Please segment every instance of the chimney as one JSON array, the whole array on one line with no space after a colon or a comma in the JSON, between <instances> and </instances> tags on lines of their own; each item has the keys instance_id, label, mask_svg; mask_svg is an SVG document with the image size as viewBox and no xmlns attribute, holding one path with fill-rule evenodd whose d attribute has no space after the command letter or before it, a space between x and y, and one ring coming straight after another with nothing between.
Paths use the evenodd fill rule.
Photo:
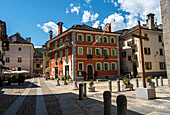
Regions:
<instances>
[{"instance_id":1,"label":"chimney","mask_svg":"<svg viewBox=\"0 0 170 115\"><path fill-rule=\"evenodd\" d=\"M29 38L26 38L26 41L30 43L31 43L31 37L27 37Z\"/></svg>"},{"instance_id":2,"label":"chimney","mask_svg":"<svg viewBox=\"0 0 170 115\"><path fill-rule=\"evenodd\" d=\"M155 22L155 28L158 28L157 22Z\"/></svg>"},{"instance_id":3,"label":"chimney","mask_svg":"<svg viewBox=\"0 0 170 115\"><path fill-rule=\"evenodd\" d=\"M163 27L161 23L158 27L158 29L163 29Z\"/></svg>"},{"instance_id":4,"label":"chimney","mask_svg":"<svg viewBox=\"0 0 170 115\"><path fill-rule=\"evenodd\" d=\"M62 22L58 22L60 23L57 23L58 27L58 35L62 33L62 27L63 23Z\"/></svg>"},{"instance_id":5,"label":"chimney","mask_svg":"<svg viewBox=\"0 0 170 115\"><path fill-rule=\"evenodd\" d=\"M154 15L156 15L151 13L147 15L148 17L148 28L150 29L154 29L155 28L154 19Z\"/></svg>"},{"instance_id":6,"label":"chimney","mask_svg":"<svg viewBox=\"0 0 170 115\"><path fill-rule=\"evenodd\" d=\"M106 29L104 29L108 32L111 32L111 23L107 23L106 25Z\"/></svg>"},{"instance_id":7,"label":"chimney","mask_svg":"<svg viewBox=\"0 0 170 115\"><path fill-rule=\"evenodd\" d=\"M53 35L52 36L53 32L52 30L49 31L50 35L50 41L52 39Z\"/></svg>"},{"instance_id":8,"label":"chimney","mask_svg":"<svg viewBox=\"0 0 170 115\"><path fill-rule=\"evenodd\" d=\"M102 30L102 26L98 26L98 29L101 30Z\"/></svg>"}]
</instances>

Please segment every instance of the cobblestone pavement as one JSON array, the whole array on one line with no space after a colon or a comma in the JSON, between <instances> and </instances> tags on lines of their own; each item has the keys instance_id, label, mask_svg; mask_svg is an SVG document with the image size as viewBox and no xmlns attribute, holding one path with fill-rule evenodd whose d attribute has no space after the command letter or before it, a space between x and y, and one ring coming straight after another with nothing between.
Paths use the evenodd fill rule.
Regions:
<instances>
[{"instance_id":1,"label":"cobblestone pavement","mask_svg":"<svg viewBox=\"0 0 170 115\"><path fill-rule=\"evenodd\" d=\"M14 86L16 87L12 86L5 87L1 90L0 95L0 100L1 98L0 105L0 115L3 114L10 113L10 115L14 115L15 113L15 112L11 111L13 109L8 109L12 107L19 106L14 104L16 103L17 105L19 102L20 101L21 103L21 104L18 108L18 110L16 110L16 115L36 115L37 108L40 108L35 105L39 105L41 108L42 103L42 99L45 101L44 106L48 113L46 114L53 115L62 115L62 113L58 100L55 95L53 95L44 82L44 79L42 78L37 78L32 82L30 81L34 79L27 79L24 86ZM41 89L43 93L42 96L38 95L37 96L37 92L39 87ZM41 102L38 104L36 100L40 98L41 96ZM41 113L37 113L37 115L45 115L42 110L42 112ZM24 98L24 101L16 100L20 98ZM31 86L29 91L28 85L32 85ZM28 91L28 93L24 93L27 89ZM25 94L27 95L22 95ZM42 85L39 85L40 84Z\"/></svg>"},{"instance_id":2,"label":"cobblestone pavement","mask_svg":"<svg viewBox=\"0 0 170 115\"><path fill-rule=\"evenodd\" d=\"M64 85L62 81L61 86L56 86L56 80L48 80L50 81L45 81L50 90L58 97L60 105L64 115L71 115L73 114L78 115L82 114L83 115L102 115L104 114L103 107L103 92L109 89L108 87L108 83L107 81L103 82L95 82L94 85L95 83L96 92L87 92L87 97L89 97L82 100L78 100L78 90L73 90L74 85L72 84L74 83L69 83L68 85ZM157 98L152 100L148 100L144 99L136 98L135 94L135 90L131 91L121 92L118 93L116 90L116 81L111 82L113 85L112 90L113 88L112 97L112 114L116 114L117 105L116 104L116 97L121 94L125 95L127 97L128 105L128 114L131 115L144 115L142 114L151 115L170 115L170 96L168 92L167 79L164 79L164 86L162 86L156 87L156 94ZM135 80L133 78L132 83L135 84ZM139 85L140 83L140 88L142 84L140 79ZM87 88L88 86L88 82L87 82ZM122 81L121 84L122 86Z\"/></svg>"}]
</instances>

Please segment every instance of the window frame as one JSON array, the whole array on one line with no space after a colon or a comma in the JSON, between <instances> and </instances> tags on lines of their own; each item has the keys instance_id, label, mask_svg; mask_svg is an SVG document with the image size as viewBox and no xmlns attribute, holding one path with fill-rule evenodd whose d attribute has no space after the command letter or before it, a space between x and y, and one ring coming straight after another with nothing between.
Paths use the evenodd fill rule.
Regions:
<instances>
[{"instance_id":1,"label":"window frame","mask_svg":"<svg viewBox=\"0 0 170 115\"><path fill-rule=\"evenodd\" d=\"M84 62L78 62L78 71L84 71ZM79 64L82 64L82 70L80 70L80 68Z\"/></svg>"},{"instance_id":2,"label":"window frame","mask_svg":"<svg viewBox=\"0 0 170 115\"><path fill-rule=\"evenodd\" d=\"M148 70L152 70L152 63L150 62L145 62L145 69ZM149 64L149 68L147 68L147 64Z\"/></svg>"},{"instance_id":3,"label":"window frame","mask_svg":"<svg viewBox=\"0 0 170 115\"><path fill-rule=\"evenodd\" d=\"M95 48L95 54L96 56L101 56L102 54L102 49L101 48ZM100 54L98 55L97 53L97 49L99 50Z\"/></svg>"},{"instance_id":4,"label":"window frame","mask_svg":"<svg viewBox=\"0 0 170 115\"><path fill-rule=\"evenodd\" d=\"M18 63L22 63L22 57L20 56L18 56Z\"/></svg>"},{"instance_id":5,"label":"window frame","mask_svg":"<svg viewBox=\"0 0 170 115\"><path fill-rule=\"evenodd\" d=\"M108 42L108 37L107 36L103 36L102 39L103 43L109 43ZM105 39L106 37L106 42L105 41L104 37Z\"/></svg>"},{"instance_id":6,"label":"window frame","mask_svg":"<svg viewBox=\"0 0 170 115\"><path fill-rule=\"evenodd\" d=\"M95 36L95 41L98 39L98 41L95 43L100 43L100 39L99 38L102 36L96 35ZM97 37L98 37L98 38L97 38Z\"/></svg>"},{"instance_id":7,"label":"window frame","mask_svg":"<svg viewBox=\"0 0 170 115\"><path fill-rule=\"evenodd\" d=\"M21 47L18 47L18 51L21 51L22 50Z\"/></svg>"},{"instance_id":8,"label":"window frame","mask_svg":"<svg viewBox=\"0 0 170 115\"><path fill-rule=\"evenodd\" d=\"M77 34L77 41L82 42L84 41L84 35L82 34ZM79 40L78 36L81 35L82 39L82 41L79 41Z\"/></svg>"},{"instance_id":9,"label":"window frame","mask_svg":"<svg viewBox=\"0 0 170 115\"><path fill-rule=\"evenodd\" d=\"M111 56L117 56L117 50L115 49L111 49ZM114 50L114 52L115 50L114 55L112 51Z\"/></svg>"},{"instance_id":10,"label":"window frame","mask_svg":"<svg viewBox=\"0 0 170 115\"><path fill-rule=\"evenodd\" d=\"M92 48L87 47L87 55L91 55L92 55ZM89 48L91 51L91 53L89 54Z\"/></svg>"},{"instance_id":11,"label":"window frame","mask_svg":"<svg viewBox=\"0 0 170 115\"><path fill-rule=\"evenodd\" d=\"M115 38L117 37L110 37L110 43L114 44L116 44L117 39ZM112 43L112 38L114 42Z\"/></svg>"},{"instance_id":12,"label":"window frame","mask_svg":"<svg viewBox=\"0 0 170 115\"><path fill-rule=\"evenodd\" d=\"M109 71L110 70L110 66L108 62L104 62L103 65L103 70L105 70L105 71ZM105 66L106 63L107 65L107 70L106 70Z\"/></svg>"},{"instance_id":13,"label":"window frame","mask_svg":"<svg viewBox=\"0 0 170 115\"><path fill-rule=\"evenodd\" d=\"M6 63L10 63L10 58L11 57L7 56L5 61Z\"/></svg>"},{"instance_id":14,"label":"window frame","mask_svg":"<svg viewBox=\"0 0 170 115\"><path fill-rule=\"evenodd\" d=\"M78 55L83 55L83 47L78 47ZM82 54L80 53L80 49L82 49Z\"/></svg>"},{"instance_id":15,"label":"window frame","mask_svg":"<svg viewBox=\"0 0 170 115\"><path fill-rule=\"evenodd\" d=\"M111 64L111 70L112 70L116 71L117 69L117 63L113 62ZM114 64L115 66L115 70L112 65Z\"/></svg>"},{"instance_id":16,"label":"window frame","mask_svg":"<svg viewBox=\"0 0 170 115\"><path fill-rule=\"evenodd\" d=\"M93 42L93 35L91 35L87 34L86 37L86 42ZM88 41L88 37L90 37L90 41Z\"/></svg>"}]
</instances>

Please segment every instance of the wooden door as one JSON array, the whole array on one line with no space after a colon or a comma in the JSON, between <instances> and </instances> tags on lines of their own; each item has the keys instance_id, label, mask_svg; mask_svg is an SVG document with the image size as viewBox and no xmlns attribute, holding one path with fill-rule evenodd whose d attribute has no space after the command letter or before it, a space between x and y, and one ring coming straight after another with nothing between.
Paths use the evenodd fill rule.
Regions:
<instances>
[{"instance_id":1,"label":"wooden door","mask_svg":"<svg viewBox=\"0 0 170 115\"><path fill-rule=\"evenodd\" d=\"M89 64L87 69L88 75L88 79L93 79L93 77L92 66L90 65Z\"/></svg>"}]
</instances>

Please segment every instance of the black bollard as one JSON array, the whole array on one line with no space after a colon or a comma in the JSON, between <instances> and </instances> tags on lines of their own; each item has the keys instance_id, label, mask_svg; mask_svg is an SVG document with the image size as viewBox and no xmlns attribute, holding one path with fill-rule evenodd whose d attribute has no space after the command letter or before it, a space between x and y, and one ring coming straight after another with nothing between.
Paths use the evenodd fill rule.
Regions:
<instances>
[{"instance_id":1,"label":"black bollard","mask_svg":"<svg viewBox=\"0 0 170 115\"><path fill-rule=\"evenodd\" d=\"M110 80L108 81L109 87L109 91L112 92L112 81Z\"/></svg>"},{"instance_id":2,"label":"black bollard","mask_svg":"<svg viewBox=\"0 0 170 115\"><path fill-rule=\"evenodd\" d=\"M138 78L135 79L136 83L136 88L140 87L139 86Z\"/></svg>"},{"instance_id":3,"label":"black bollard","mask_svg":"<svg viewBox=\"0 0 170 115\"><path fill-rule=\"evenodd\" d=\"M160 78L160 86L163 86L163 79L161 75Z\"/></svg>"},{"instance_id":4,"label":"black bollard","mask_svg":"<svg viewBox=\"0 0 170 115\"><path fill-rule=\"evenodd\" d=\"M79 85L79 100L83 100L83 84L81 82Z\"/></svg>"},{"instance_id":5,"label":"black bollard","mask_svg":"<svg viewBox=\"0 0 170 115\"><path fill-rule=\"evenodd\" d=\"M117 115L127 115L127 101L126 96L122 95L118 95L117 98L116 103L117 101Z\"/></svg>"},{"instance_id":6,"label":"black bollard","mask_svg":"<svg viewBox=\"0 0 170 115\"><path fill-rule=\"evenodd\" d=\"M84 89L83 93L84 97L87 97L86 84L85 82L84 85Z\"/></svg>"},{"instance_id":7,"label":"black bollard","mask_svg":"<svg viewBox=\"0 0 170 115\"><path fill-rule=\"evenodd\" d=\"M121 80L117 79L117 92L120 92L120 81Z\"/></svg>"},{"instance_id":8,"label":"black bollard","mask_svg":"<svg viewBox=\"0 0 170 115\"><path fill-rule=\"evenodd\" d=\"M158 79L159 78L155 77L155 86L158 87Z\"/></svg>"},{"instance_id":9,"label":"black bollard","mask_svg":"<svg viewBox=\"0 0 170 115\"><path fill-rule=\"evenodd\" d=\"M111 98L111 92L110 91L106 91L103 93L104 103L104 115L112 115L112 111Z\"/></svg>"}]
</instances>

